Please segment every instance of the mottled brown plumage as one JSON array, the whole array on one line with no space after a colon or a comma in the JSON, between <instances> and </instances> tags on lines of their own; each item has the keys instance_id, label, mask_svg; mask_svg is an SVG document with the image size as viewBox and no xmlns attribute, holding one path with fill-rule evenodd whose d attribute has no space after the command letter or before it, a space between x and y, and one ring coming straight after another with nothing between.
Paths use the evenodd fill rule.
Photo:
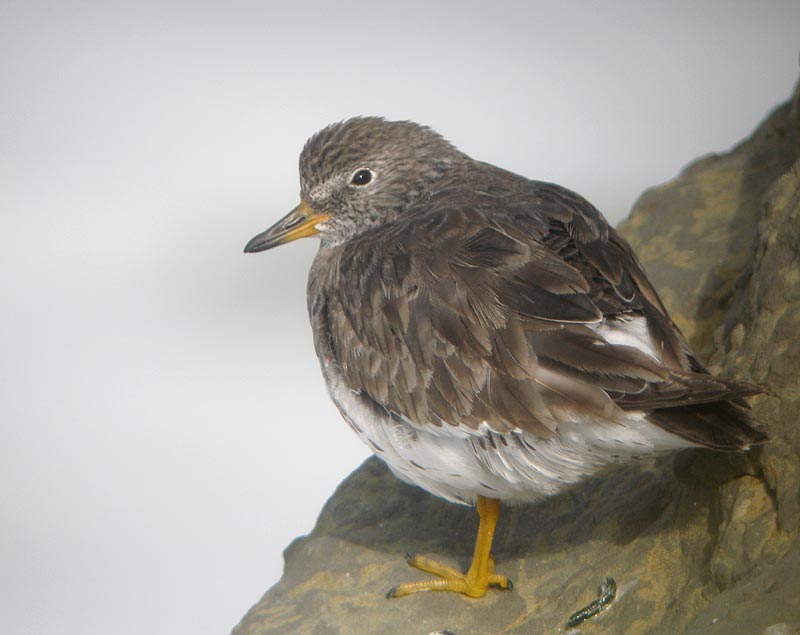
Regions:
<instances>
[{"instance_id":1,"label":"mottled brown plumage","mask_svg":"<svg viewBox=\"0 0 800 635\"><path fill-rule=\"evenodd\" d=\"M615 408L649 410L729 400L759 392L753 385L711 377L700 365L669 316L629 246L587 201L559 186L529 180L466 157L443 144L444 158L432 157L428 190L409 203L405 194L390 219L321 251L309 279L309 304L318 352L339 364L349 387L388 411L414 422L477 428L484 420L495 431L522 429L545 437L553 433L541 413L573 408L608 416ZM737 449L764 438L751 428L742 409L725 407L722 420L710 428L708 408L695 420L690 408L669 424L669 431L712 448ZM341 126L326 130L310 142L304 152L301 173L318 183L343 159L354 166L364 162L361 145L379 144L366 118L342 149ZM655 347L663 353L660 363L632 347L604 343L587 325L633 317L645 317ZM669 413L663 413L652 421L663 427ZM418 129L404 126L402 142ZM427 165L417 154L414 164Z\"/></svg>"},{"instance_id":2,"label":"mottled brown plumage","mask_svg":"<svg viewBox=\"0 0 800 635\"><path fill-rule=\"evenodd\" d=\"M727 450L744 449L767 438L751 421L742 398L760 392L753 384L711 376L696 358L668 314L629 245L588 201L557 185L530 180L468 157L429 129L411 123L359 117L324 129L309 140L300 158L302 207L248 244L247 251L259 251L302 235L319 234L323 242L309 274L308 303L316 349L333 397L346 419L399 476L452 500L471 501L484 497L526 501L554 491L626 457L694 445Z\"/></svg>"}]
</instances>

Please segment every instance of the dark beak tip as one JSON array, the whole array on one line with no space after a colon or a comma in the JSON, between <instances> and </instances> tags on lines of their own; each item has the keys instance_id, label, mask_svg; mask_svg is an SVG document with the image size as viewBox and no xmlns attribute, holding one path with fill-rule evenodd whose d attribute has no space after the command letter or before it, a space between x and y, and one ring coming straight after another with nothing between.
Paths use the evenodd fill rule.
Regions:
<instances>
[{"instance_id":1,"label":"dark beak tip","mask_svg":"<svg viewBox=\"0 0 800 635\"><path fill-rule=\"evenodd\" d=\"M248 242L244 248L244 253L256 253L267 250L272 246L267 238L266 238L263 233L254 237Z\"/></svg>"},{"instance_id":2,"label":"dark beak tip","mask_svg":"<svg viewBox=\"0 0 800 635\"><path fill-rule=\"evenodd\" d=\"M317 234L316 230L308 232L308 221L314 221L318 216L309 217L308 208L302 201L298 206L266 230L255 236L247 243L244 249L244 253L255 253L265 251L294 240L310 235Z\"/></svg>"}]
</instances>

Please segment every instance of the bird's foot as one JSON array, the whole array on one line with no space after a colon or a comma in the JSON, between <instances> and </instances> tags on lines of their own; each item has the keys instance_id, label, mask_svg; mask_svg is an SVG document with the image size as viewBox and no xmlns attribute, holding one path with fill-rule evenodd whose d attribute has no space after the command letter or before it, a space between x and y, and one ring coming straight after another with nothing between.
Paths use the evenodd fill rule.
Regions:
<instances>
[{"instance_id":1,"label":"bird's foot","mask_svg":"<svg viewBox=\"0 0 800 635\"><path fill-rule=\"evenodd\" d=\"M439 579L406 583L392 588L387 594L387 598L396 598L424 591L449 591L463 594L469 597L478 598L483 597L489 587L512 591L513 586L508 577L494 573L494 558L490 556L486 567L480 567L471 566L467 573L463 573L453 567L442 564L432 559L416 554L407 554L406 559L408 564L415 568L438 577Z\"/></svg>"}]
</instances>

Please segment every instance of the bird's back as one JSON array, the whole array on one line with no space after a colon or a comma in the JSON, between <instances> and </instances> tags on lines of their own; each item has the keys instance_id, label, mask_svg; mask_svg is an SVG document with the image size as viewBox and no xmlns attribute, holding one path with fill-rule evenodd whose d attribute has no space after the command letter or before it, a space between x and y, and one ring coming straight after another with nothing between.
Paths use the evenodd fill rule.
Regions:
<instances>
[{"instance_id":1,"label":"bird's back","mask_svg":"<svg viewBox=\"0 0 800 635\"><path fill-rule=\"evenodd\" d=\"M741 398L760 391L751 384L710 376L698 361L667 313L628 244L587 201L560 186L532 181L477 163L472 174L454 175L443 187L395 222L382 225L343 244L320 250L309 279L309 306L318 354L327 362L327 379L341 388L334 399L355 429L368 427L365 417L381 419L383 428L406 427L403 438L423 434L441 438L468 438L472 452L478 443L507 443L510 438L541 444L535 451L558 444L557 454L569 453L569 444L576 439L602 460L584 461L589 473L627 456L696 445L720 449L742 449L766 439L752 423ZM373 448L393 441L365 434ZM342 389L359 402L358 409L341 396Z\"/></svg>"}]
</instances>

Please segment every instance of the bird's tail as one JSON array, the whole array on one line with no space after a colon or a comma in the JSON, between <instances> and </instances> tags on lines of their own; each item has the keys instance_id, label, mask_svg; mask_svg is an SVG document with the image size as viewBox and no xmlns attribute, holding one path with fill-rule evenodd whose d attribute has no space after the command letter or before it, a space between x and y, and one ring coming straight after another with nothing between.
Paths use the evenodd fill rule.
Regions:
<instances>
[{"instance_id":1,"label":"bird's tail","mask_svg":"<svg viewBox=\"0 0 800 635\"><path fill-rule=\"evenodd\" d=\"M752 446L765 443L770 437L760 429L760 424L753 419L745 407L729 401L688 405L652 410L647 417L656 425L691 442L711 449L736 451L748 449Z\"/></svg>"}]
</instances>

